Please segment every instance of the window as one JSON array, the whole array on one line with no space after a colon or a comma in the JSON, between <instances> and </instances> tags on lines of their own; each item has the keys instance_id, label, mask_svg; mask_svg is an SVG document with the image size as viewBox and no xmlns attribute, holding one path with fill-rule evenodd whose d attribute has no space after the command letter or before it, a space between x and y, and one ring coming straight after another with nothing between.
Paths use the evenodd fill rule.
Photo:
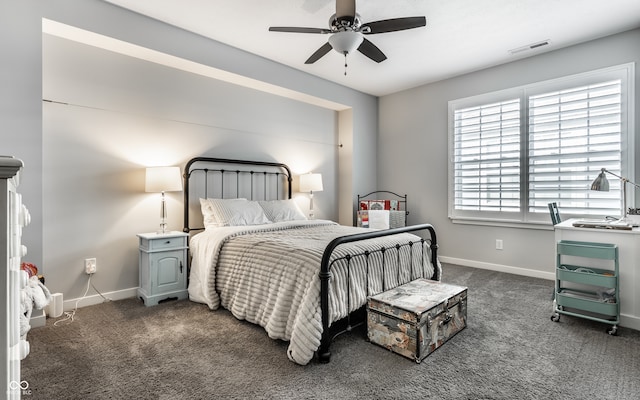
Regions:
<instances>
[{"instance_id":1,"label":"window","mask_svg":"<svg viewBox=\"0 0 640 400\"><path fill-rule=\"evenodd\" d=\"M455 132L454 136L455 160L455 207L459 210L467 210L493 212L518 212L520 208L520 164L521 148L520 139L520 98L500 102L466 108L455 111Z\"/></svg>"},{"instance_id":2,"label":"window","mask_svg":"<svg viewBox=\"0 0 640 400\"><path fill-rule=\"evenodd\" d=\"M610 192L596 192L588 189L602 167L633 180L633 135L629 120L633 110L632 99L628 94L633 74L633 64L594 72L449 102L450 165L449 216L455 220L473 220L536 223L549 221L548 202L557 202L563 215L589 216L621 215L621 182L610 175Z\"/></svg>"}]
</instances>

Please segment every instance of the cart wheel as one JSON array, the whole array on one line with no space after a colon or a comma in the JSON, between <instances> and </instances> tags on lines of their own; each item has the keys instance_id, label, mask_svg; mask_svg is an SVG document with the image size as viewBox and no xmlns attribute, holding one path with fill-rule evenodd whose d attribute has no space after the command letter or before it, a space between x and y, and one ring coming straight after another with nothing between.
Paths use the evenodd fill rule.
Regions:
<instances>
[{"instance_id":1,"label":"cart wheel","mask_svg":"<svg viewBox=\"0 0 640 400\"><path fill-rule=\"evenodd\" d=\"M556 322L558 322L560 319L560 315L556 313L555 313L550 317L551 321Z\"/></svg>"},{"instance_id":2,"label":"cart wheel","mask_svg":"<svg viewBox=\"0 0 640 400\"><path fill-rule=\"evenodd\" d=\"M613 326L608 329L607 328L607 333L612 336L617 336L617 325L613 325Z\"/></svg>"}]
</instances>

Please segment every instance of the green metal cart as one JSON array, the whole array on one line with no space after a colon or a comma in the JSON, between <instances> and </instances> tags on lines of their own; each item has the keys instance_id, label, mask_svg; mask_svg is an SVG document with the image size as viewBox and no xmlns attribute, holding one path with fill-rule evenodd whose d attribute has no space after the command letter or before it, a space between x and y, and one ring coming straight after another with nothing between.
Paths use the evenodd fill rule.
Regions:
<instances>
[{"instance_id":1,"label":"green metal cart","mask_svg":"<svg viewBox=\"0 0 640 400\"><path fill-rule=\"evenodd\" d=\"M557 253L554 310L551 320L558 323L561 314L584 318L612 325L606 332L616 336L620 319L619 288L619 273L618 250L617 246L613 244L560 240L557 244ZM596 259L599 267L580 265L588 259ZM569 263L563 262L570 256Z\"/></svg>"}]
</instances>

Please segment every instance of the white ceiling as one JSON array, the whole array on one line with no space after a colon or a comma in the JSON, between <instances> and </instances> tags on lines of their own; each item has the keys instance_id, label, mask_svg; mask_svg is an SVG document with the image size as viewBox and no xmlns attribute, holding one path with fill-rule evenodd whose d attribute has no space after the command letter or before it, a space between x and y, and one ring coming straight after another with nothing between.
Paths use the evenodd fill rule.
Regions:
<instances>
[{"instance_id":1,"label":"white ceiling","mask_svg":"<svg viewBox=\"0 0 640 400\"><path fill-rule=\"evenodd\" d=\"M363 22L411 16L426 16L428 26L404 31L366 36L387 55L388 59L378 64L357 52L348 56L347 76L345 76L344 56L332 50L313 65L304 65L305 60L328 40L328 35L316 34L269 32L269 26L287 26L328 28L329 18L335 11L335 0L104 0L167 23L357 90L379 96L549 51L631 29L640 27L640 0L370 0L357 2L357 11ZM550 45L512 55L509 50L550 40Z\"/></svg>"}]
</instances>

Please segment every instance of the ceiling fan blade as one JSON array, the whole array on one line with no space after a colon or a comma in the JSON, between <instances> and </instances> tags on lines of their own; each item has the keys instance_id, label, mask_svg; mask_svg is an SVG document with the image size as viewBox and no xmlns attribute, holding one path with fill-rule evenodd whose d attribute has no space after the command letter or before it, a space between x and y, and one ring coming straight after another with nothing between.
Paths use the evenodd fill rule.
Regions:
<instances>
[{"instance_id":1,"label":"ceiling fan blade","mask_svg":"<svg viewBox=\"0 0 640 400\"><path fill-rule=\"evenodd\" d=\"M367 34L374 34L398 31L426 26L426 19L423 15L419 17L410 17L381 20L363 24L363 29L361 29L362 33ZM367 26L370 29L366 29Z\"/></svg>"},{"instance_id":2,"label":"ceiling fan blade","mask_svg":"<svg viewBox=\"0 0 640 400\"><path fill-rule=\"evenodd\" d=\"M379 63L387 59L386 55L376 46L372 42L365 38L357 50L375 62Z\"/></svg>"},{"instance_id":3,"label":"ceiling fan blade","mask_svg":"<svg viewBox=\"0 0 640 400\"><path fill-rule=\"evenodd\" d=\"M327 42L309 57L305 62L305 64L311 64L315 62L332 50L332 46Z\"/></svg>"},{"instance_id":4,"label":"ceiling fan blade","mask_svg":"<svg viewBox=\"0 0 640 400\"><path fill-rule=\"evenodd\" d=\"M332 33L331 29L316 28L298 27L269 27L269 31L277 32L298 33L324 34Z\"/></svg>"},{"instance_id":5,"label":"ceiling fan blade","mask_svg":"<svg viewBox=\"0 0 640 400\"><path fill-rule=\"evenodd\" d=\"M350 17L351 19L355 18L356 12L356 0L336 0L336 18Z\"/></svg>"}]
</instances>

